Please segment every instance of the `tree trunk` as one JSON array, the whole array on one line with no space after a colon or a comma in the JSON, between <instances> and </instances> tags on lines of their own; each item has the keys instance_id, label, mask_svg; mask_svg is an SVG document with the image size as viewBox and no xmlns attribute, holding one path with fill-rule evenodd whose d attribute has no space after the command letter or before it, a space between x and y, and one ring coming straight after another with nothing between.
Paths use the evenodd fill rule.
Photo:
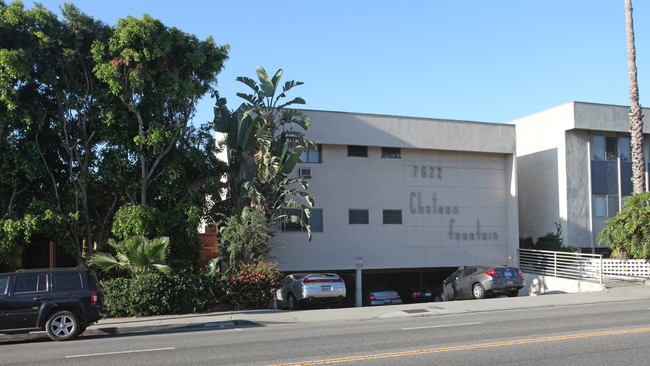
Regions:
<instances>
[{"instance_id":1,"label":"tree trunk","mask_svg":"<svg viewBox=\"0 0 650 366\"><path fill-rule=\"evenodd\" d=\"M643 145L643 124L641 108L639 104L639 94L637 80L636 55L633 24L632 10L632 5L631 0L625 0L625 5L627 37L627 51L629 70L628 70L630 85L630 118L631 148L633 193L638 194L643 193L646 187L645 176L645 161Z\"/></svg>"}]
</instances>

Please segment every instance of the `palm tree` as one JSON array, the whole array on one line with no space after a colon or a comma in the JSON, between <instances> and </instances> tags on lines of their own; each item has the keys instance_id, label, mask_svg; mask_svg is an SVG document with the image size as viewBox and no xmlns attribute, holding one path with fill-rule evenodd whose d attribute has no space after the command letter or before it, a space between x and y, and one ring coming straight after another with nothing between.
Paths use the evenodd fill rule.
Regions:
<instances>
[{"instance_id":1,"label":"palm tree","mask_svg":"<svg viewBox=\"0 0 650 366\"><path fill-rule=\"evenodd\" d=\"M637 80L636 55L633 24L632 10L632 5L631 0L625 0L626 25L627 33L627 50L629 70L628 72L630 83L630 98L631 102L630 111L631 153L633 175L632 179L633 185L633 193L636 194L644 193L646 184L645 179L645 161L643 147L643 124L641 108L639 104L639 94Z\"/></svg>"},{"instance_id":2,"label":"palm tree","mask_svg":"<svg viewBox=\"0 0 650 366\"><path fill-rule=\"evenodd\" d=\"M123 268L131 274L135 276L155 270L167 274L172 270L166 263L166 257L168 252L169 242L169 238L165 237L159 237L152 240L141 236L135 236L117 243L114 239L109 240L109 245L115 249L117 253L117 258L110 254L98 253L92 256L90 260L90 264L94 264L105 270L117 267Z\"/></svg>"}]
</instances>

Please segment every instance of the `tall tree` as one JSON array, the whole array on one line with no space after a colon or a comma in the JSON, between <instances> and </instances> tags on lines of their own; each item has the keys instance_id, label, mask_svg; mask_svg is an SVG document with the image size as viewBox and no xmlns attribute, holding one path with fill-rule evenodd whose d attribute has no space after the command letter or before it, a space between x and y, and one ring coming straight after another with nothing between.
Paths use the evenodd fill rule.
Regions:
<instances>
[{"instance_id":1,"label":"tall tree","mask_svg":"<svg viewBox=\"0 0 650 366\"><path fill-rule=\"evenodd\" d=\"M634 31L632 14L633 10L631 0L625 0L625 4L627 44L627 48L629 84L631 105L630 110L631 154L633 174L633 193L638 194L642 193L646 190L645 167L645 161L643 145L643 128L642 111L639 102L639 93L637 81L636 55Z\"/></svg>"},{"instance_id":2,"label":"tall tree","mask_svg":"<svg viewBox=\"0 0 650 366\"><path fill-rule=\"evenodd\" d=\"M227 57L227 46L217 47L210 36L204 42L175 28L167 28L158 20L145 15L140 20L130 16L119 20L108 43L96 43L94 49L96 64L95 71L99 78L108 85L110 91L120 102L124 110L113 110L108 116L108 120L118 131L108 144L122 151L124 161L136 162L137 170L124 169L124 177L136 179L125 186L125 193L132 204L149 205L152 200L149 190L156 179L167 170L166 164L173 149L183 149L199 99L216 87L216 75L220 72Z\"/></svg>"},{"instance_id":3,"label":"tall tree","mask_svg":"<svg viewBox=\"0 0 650 366\"><path fill-rule=\"evenodd\" d=\"M299 96L285 102L287 92L303 82L289 81L281 86L280 81L283 71L279 69L271 79L263 67L257 66L258 81L245 77L236 78L251 89L252 93L237 93L245 101L235 113L227 109L225 99L218 99L215 109L214 129L224 135L229 162L227 201L231 206L220 245L222 263L234 268L239 264L263 259L269 252L268 242L279 219L301 224L311 238L309 222L303 219L309 217L313 199L306 191L308 183L304 177L290 176L304 151L315 144L304 137L309 125L309 118L301 111L287 107L305 102ZM299 209L299 215L282 212L287 207Z\"/></svg>"}]
</instances>

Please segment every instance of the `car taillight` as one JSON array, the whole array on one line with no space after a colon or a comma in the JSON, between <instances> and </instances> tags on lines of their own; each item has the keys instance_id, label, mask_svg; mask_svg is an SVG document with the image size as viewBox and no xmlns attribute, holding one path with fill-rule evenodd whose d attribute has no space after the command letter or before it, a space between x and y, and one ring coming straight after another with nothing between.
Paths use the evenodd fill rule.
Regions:
<instances>
[{"instance_id":1,"label":"car taillight","mask_svg":"<svg viewBox=\"0 0 650 366\"><path fill-rule=\"evenodd\" d=\"M518 274L518 276L521 277L522 276L522 272L518 269L517 268Z\"/></svg>"},{"instance_id":2,"label":"car taillight","mask_svg":"<svg viewBox=\"0 0 650 366\"><path fill-rule=\"evenodd\" d=\"M497 273L493 270L495 269L491 269L484 273L491 277L499 277Z\"/></svg>"},{"instance_id":3,"label":"car taillight","mask_svg":"<svg viewBox=\"0 0 650 366\"><path fill-rule=\"evenodd\" d=\"M330 283L335 282L339 283L344 281L340 278L332 279L315 279L305 278L304 280L303 278L303 283Z\"/></svg>"},{"instance_id":4,"label":"car taillight","mask_svg":"<svg viewBox=\"0 0 650 366\"><path fill-rule=\"evenodd\" d=\"M91 291L90 294L90 304L93 305L98 305L98 295L96 291Z\"/></svg>"},{"instance_id":5,"label":"car taillight","mask_svg":"<svg viewBox=\"0 0 650 366\"><path fill-rule=\"evenodd\" d=\"M421 294L419 292L415 291L412 293L412 297L415 298L421 297Z\"/></svg>"},{"instance_id":6,"label":"car taillight","mask_svg":"<svg viewBox=\"0 0 650 366\"><path fill-rule=\"evenodd\" d=\"M371 294L368 295L368 299L371 301L377 300L376 299L375 295L371 293Z\"/></svg>"},{"instance_id":7,"label":"car taillight","mask_svg":"<svg viewBox=\"0 0 650 366\"><path fill-rule=\"evenodd\" d=\"M398 293L396 296L396 299L401 299L400 295Z\"/></svg>"}]
</instances>

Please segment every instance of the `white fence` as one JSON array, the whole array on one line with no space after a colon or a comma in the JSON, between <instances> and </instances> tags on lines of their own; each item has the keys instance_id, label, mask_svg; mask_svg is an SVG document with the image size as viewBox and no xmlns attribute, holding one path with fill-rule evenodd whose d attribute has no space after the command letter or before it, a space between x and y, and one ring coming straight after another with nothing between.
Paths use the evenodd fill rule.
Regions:
<instances>
[{"instance_id":1,"label":"white fence","mask_svg":"<svg viewBox=\"0 0 650 366\"><path fill-rule=\"evenodd\" d=\"M637 260L603 259L602 255L525 249L519 249L519 265L521 270L528 273L557 277L575 279L582 279L591 278L596 279L602 284L603 277L610 278L641 278L650 279L650 260Z\"/></svg>"},{"instance_id":2,"label":"white fence","mask_svg":"<svg viewBox=\"0 0 650 366\"><path fill-rule=\"evenodd\" d=\"M602 255L550 251L527 249L519 249L519 263L520 269L524 272L548 276L575 279L595 278L602 284L603 271L602 266Z\"/></svg>"},{"instance_id":3,"label":"white fence","mask_svg":"<svg viewBox=\"0 0 650 366\"><path fill-rule=\"evenodd\" d=\"M630 259L626 260L612 259L602 259L603 267L603 275L606 277L611 277L616 278L620 277L625 278L650 278L650 261L643 259Z\"/></svg>"}]
</instances>

